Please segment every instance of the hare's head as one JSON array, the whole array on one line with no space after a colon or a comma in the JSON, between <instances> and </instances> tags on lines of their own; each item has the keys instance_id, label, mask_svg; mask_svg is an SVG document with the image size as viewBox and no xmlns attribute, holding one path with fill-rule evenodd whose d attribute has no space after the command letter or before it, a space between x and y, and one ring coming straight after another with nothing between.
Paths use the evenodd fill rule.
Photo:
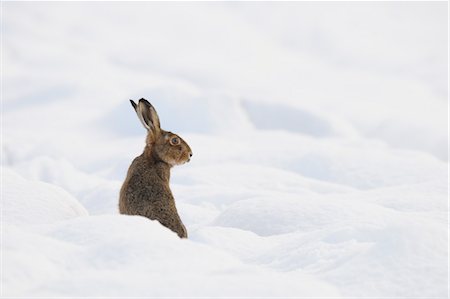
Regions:
<instances>
[{"instance_id":1,"label":"hare's head","mask_svg":"<svg viewBox=\"0 0 450 299\"><path fill-rule=\"evenodd\" d=\"M192 152L188 144L179 136L171 132L165 131L160 128L160 123L159 118L155 109L148 101L143 98L139 100L138 104L131 100L130 101L144 127L147 129L148 133L146 140L146 145L151 151L152 157L158 161L163 161L171 166L183 164L190 161L192 156Z\"/></svg>"}]
</instances>

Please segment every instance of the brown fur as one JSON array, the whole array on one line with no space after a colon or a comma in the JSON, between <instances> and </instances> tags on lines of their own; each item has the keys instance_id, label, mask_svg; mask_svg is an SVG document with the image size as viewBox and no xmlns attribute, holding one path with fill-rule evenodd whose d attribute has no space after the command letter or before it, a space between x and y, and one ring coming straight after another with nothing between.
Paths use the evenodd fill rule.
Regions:
<instances>
[{"instance_id":1,"label":"brown fur","mask_svg":"<svg viewBox=\"0 0 450 299\"><path fill-rule=\"evenodd\" d=\"M188 162L192 154L191 150L188 144L177 135L160 129L159 124L159 119L153 106L142 98L137 105L132 101L131 102L144 126L148 129L148 134L146 140L146 146L143 153L134 159L128 170L127 176L120 191L119 210L121 214L144 216L152 220L157 220L163 225L175 232L181 238L187 238L187 231L180 218L177 211L174 198L169 186L170 174L170 167ZM177 137L178 143L172 145L171 140Z\"/></svg>"}]
</instances>

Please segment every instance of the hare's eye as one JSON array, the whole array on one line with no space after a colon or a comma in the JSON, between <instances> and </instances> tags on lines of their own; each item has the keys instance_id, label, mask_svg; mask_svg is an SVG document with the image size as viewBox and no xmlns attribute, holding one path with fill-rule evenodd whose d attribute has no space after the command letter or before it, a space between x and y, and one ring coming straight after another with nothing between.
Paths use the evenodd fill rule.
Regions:
<instances>
[{"instance_id":1,"label":"hare's eye","mask_svg":"<svg viewBox=\"0 0 450 299\"><path fill-rule=\"evenodd\" d=\"M178 145L180 143L179 138L175 137L174 137L170 140L170 144L173 145Z\"/></svg>"}]
</instances>

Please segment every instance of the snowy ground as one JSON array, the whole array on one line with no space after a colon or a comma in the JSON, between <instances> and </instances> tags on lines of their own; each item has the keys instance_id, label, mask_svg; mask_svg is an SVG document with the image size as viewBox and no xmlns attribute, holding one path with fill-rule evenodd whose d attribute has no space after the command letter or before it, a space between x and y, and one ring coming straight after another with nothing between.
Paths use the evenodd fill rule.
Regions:
<instances>
[{"instance_id":1,"label":"snowy ground","mask_svg":"<svg viewBox=\"0 0 450 299\"><path fill-rule=\"evenodd\" d=\"M7 2L3 3L2 290L3 296L154 296L359 297L447 297L448 267L447 158L447 2L344 3L123 3L51 3ZM144 218L118 215L118 192L131 160L142 152L145 133L127 99L148 98L158 110L164 128L180 134L190 145L195 155L190 163L173 169L171 182L179 212L189 232L189 240L182 240L160 224Z\"/></svg>"}]
</instances>

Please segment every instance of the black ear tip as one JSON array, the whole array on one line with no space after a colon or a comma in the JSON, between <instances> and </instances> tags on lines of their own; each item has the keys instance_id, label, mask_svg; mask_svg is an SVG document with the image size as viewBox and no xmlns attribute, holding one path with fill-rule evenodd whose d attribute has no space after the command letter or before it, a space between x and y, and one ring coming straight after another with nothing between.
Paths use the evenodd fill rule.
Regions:
<instances>
[{"instance_id":1,"label":"black ear tip","mask_svg":"<svg viewBox=\"0 0 450 299\"><path fill-rule=\"evenodd\" d=\"M134 101L130 99L130 103L131 103L134 109L136 109L137 105Z\"/></svg>"},{"instance_id":2,"label":"black ear tip","mask_svg":"<svg viewBox=\"0 0 450 299\"><path fill-rule=\"evenodd\" d=\"M150 101L149 103L146 99L142 98L138 101L140 102L144 102L143 103L149 106L151 106Z\"/></svg>"}]
</instances>

